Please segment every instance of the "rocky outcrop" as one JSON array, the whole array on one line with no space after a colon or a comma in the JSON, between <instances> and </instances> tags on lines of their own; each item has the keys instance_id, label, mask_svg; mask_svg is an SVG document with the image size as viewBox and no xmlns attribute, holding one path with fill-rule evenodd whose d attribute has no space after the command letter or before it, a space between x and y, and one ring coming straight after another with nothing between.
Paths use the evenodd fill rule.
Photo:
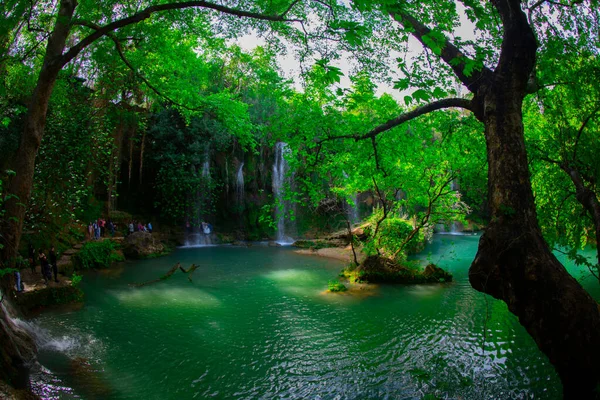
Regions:
<instances>
[{"instance_id":1,"label":"rocky outcrop","mask_svg":"<svg viewBox=\"0 0 600 400\"><path fill-rule=\"evenodd\" d=\"M165 250L164 245L152 234L145 232L134 232L125 238L123 242L123 252L126 257L136 259L154 257L162 254Z\"/></svg>"},{"instance_id":2,"label":"rocky outcrop","mask_svg":"<svg viewBox=\"0 0 600 400\"><path fill-rule=\"evenodd\" d=\"M83 301L84 294L79 288L66 283L66 279L62 280L60 285L50 286L28 291L17 293L15 302L19 307L22 313L27 316L51 306L78 303Z\"/></svg>"},{"instance_id":3,"label":"rocky outcrop","mask_svg":"<svg viewBox=\"0 0 600 400\"><path fill-rule=\"evenodd\" d=\"M381 283L399 283L408 284L449 282L453 279L451 274L438 267L433 264L429 264L424 271L412 268L408 268L398 264L388 258L379 256L369 256L363 261L359 267L352 271L345 271L344 274L350 279L358 282Z\"/></svg>"},{"instance_id":4,"label":"rocky outcrop","mask_svg":"<svg viewBox=\"0 0 600 400\"><path fill-rule=\"evenodd\" d=\"M446 271L432 263L429 263L425 268L422 274L424 277L435 282L448 282L452 280L452 274Z\"/></svg>"},{"instance_id":5,"label":"rocky outcrop","mask_svg":"<svg viewBox=\"0 0 600 400\"><path fill-rule=\"evenodd\" d=\"M9 313L4 304L8 300L4 299L4 302L0 306L0 382L3 381L8 385L0 385L0 396L5 392L14 397L21 395L29 394L26 390L29 384L29 365L34 362L37 349L33 340L30 336L11 319ZM35 398L25 396L22 398ZM21 389L16 391L12 389Z\"/></svg>"}]
</instances>

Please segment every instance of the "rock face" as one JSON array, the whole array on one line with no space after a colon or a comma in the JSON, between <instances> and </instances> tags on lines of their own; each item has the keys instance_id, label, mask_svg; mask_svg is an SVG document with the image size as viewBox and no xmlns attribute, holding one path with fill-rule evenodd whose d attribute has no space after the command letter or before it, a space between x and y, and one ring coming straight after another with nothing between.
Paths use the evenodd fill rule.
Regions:
<instances>
[{"instance_id":1,"label":"rock face","mask_svg":"<svg viewBox=\"0 0 600 400\"><path fill-rule=\"evenodd\" d=\"M84 294L80 289L70 285L65 285L42 288L17 294L15 302L19 306L22 313L26 316L31 316L32 313L42 310L47 307L66 304L77 303L83 301Z\"/></svg>"},{"instance_id":2,"label":"rock face","mask_svg":"<svg viewBox=\"0 0 600 400\"><path fill-rule=\"evenodd\" d=\"M135 232L126 237L123 243L123 251L126 257L131 258L146 258L156 256L162 253L165 249L162 243L151 234L146 232Z\"/></svg>"},{"instance_id":3,"label":"rock face","mask_svg":"<svg viewBox=\"0 0 600 400\"><path fill-rule=\"evenodd\" d=\"M35 360L36 347L32 338L22 329L11 320L6 309L3 304L0 307L0 381L4 381L14 388L19 389L24 389L28 387L29 381L29 369L28 365Z\"/></svg>"}]
</instances>

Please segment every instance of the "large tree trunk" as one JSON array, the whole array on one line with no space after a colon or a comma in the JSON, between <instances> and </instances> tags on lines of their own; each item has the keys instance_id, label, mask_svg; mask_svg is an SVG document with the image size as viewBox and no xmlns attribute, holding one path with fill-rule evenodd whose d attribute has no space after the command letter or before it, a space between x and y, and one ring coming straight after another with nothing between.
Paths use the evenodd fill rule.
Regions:
<instances>
[{"instance_id":1,"label":"large tree trunk","mask_svg":"<svg viewBox=\"0 0 600 400\"><path fill-rule=\"evenodd\" d=\"M486 136L488 148L490 207L492 211L492 221L481 239L477 255L468 274L473 287L504 301L554 365L563 384L565 398L596 398L595 390L600 378L600 315L596 302L564 268L551 252L543 238L537 222L533 197L529 180L520 109L506 109L501 105L509 99L497 99L497 111L486 121Z\"/></svg>"},{"instance_id":2,"label":"large tree trunk","mask_svg":"<svg viewBox=\"0 0 600 400\"><path fill-rule=\"evenodd\" d=\"M536 43L531 30L516 0L500 0L495 3L503 20L505 32L500 62L492 78L476 95L479 101L478 118L484 122L487 147L489 203L492 219L480 241L478 252L469 272L470 282L474 288L506 302L510 311L514 313L555 367L562 381L564 398L569 399L597 398L596 388L600 380L600 314L597 303L564 268L552 253L543 238L538 224L529 173L521 109L528 78L535 62Z\"/></svg>"},{"instance_id":3,"label":"large tree trunk","mask_svg":"<svg viewBox=\"0 0 600 400\"><path fill-rule=\"evenodd\" d=\"M58 75L64 64L62 56L70 28L70 24L76 4L76 0L62 0L53 32L49 39L43 64L40 71L36 87L31 98L24 129L20 144L15 156L13 168L16 174L8 186L9 199L5 204L7 220L3 221L2 232L2 240L4 245L0 259L10 266L18 252L26 210L31 194L35 161L44 131L49 100Z\"/></svg>"},{"instance_id":4,"label":"large tree trunk","mask_svg":"<svg viewBox=\"0 0 600 400\"><path fill-rule=\"evenodd\" d=\"M31 194L35 161L44 131L49 100L58 75L64 65L62 55L70 28L70 24L76 4L76 0L62 0L53 32L49 39L43 64L41 68L36 87L31 98L23 133L13 166L16 175L10 182L7 191L9 199L5 204L6 214L2 224L0 237L4 246L0 254L0 265L11 266L18 252L27 205ZM0 372L0 377L8 380L14 385L21 386L26 385L27 365L31 358L31 340L26 333L18 329L10 320L2 306L0 310ZM12 289L11 276L7 274L0 283L4 293L9 293Z\"/></svg>"}]
</instances>

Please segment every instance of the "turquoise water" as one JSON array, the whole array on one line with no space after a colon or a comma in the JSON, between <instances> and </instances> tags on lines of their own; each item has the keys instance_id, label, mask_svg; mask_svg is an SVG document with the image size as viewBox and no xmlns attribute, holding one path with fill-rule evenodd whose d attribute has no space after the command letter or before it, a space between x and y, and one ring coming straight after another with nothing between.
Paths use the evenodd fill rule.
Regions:
<instances>
[{"instance_id":1,"label":"turquoise water","mask_svg":"<svg viewBox=\"0 0 600 400\"><path fill-rule=\"evenodd\" d=\"M122 399L414 399L429 394L455 399L560 398L561 385L552 367L504 304L471 289L467 279L468 267L476 251L478 236L436 236L421 258L435 262L454 273L456 282L438 285L392 286L383 285L349 294L325 293L328 281L335 278L343 264L333 260L295 254L291 248L240 248L228 246L180 249L165 258L129 263L122 269L106 274L88 273L82 281L87 300L83 309L57 311L41 315L33 321L41 345L40 360L46 370L36 376L36 390L47 398ZM143 282L161 277L175 262L200 264L191 283L180 271L167 281L140 288L131 288L128 283ZM584 278L584 282L598 298L598 283Z\"/></svg>"}]
</instances>

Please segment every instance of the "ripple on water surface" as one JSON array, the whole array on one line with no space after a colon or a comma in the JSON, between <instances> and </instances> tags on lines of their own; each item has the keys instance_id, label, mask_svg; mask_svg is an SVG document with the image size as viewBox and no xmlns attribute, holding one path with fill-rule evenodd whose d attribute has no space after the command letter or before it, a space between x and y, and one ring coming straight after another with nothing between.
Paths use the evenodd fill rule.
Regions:
<instances>
[{"instance_id":1,"label":"ripple on water surface","mask_svg":"<svg viewBox=\"0 0 600 400\"><path fill-rule=\"evenodd\" d=\"M46 374L46 392L59 398L203 398L269 399L273 398L370 399L420 398L429 393L444 398L482 399L487 398L559 398L560 385L552 368L504 305L469 288L466 270L476 250L477 239L453 237L452 243L435 242L426 253L455 274L456 282L440 285L395 286L379 285L367 296L324 294L328 280L335 279L342 265L338 262L296 255L288 249L218 247L178 250L166 259L144 261L125 269L118 280L100 276L83 280L88 301L80 312L44 314L34 323L45 330L48 344L41 349L41 360L51 373ZM161 275L176 262L201 264L191 283L182 275L158 284L137 289L128 287L127 282L143 282ZM73 359L80 361L73 376Z\"/></svg>"}]
</instances>

